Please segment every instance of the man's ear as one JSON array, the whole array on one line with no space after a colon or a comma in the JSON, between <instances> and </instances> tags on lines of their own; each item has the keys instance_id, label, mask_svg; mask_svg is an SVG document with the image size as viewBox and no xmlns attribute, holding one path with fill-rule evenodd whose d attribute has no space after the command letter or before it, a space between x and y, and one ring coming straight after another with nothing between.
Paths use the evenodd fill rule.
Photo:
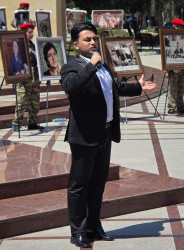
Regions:
<instances>
[{"instance_id":1,"label":"man's ear","mask_svg":"<svg viewBox=\"0 0 184 250\"><path fill-rule=\"evenodd\" d=\"M78 49L78 44L76 40L74 43L73 41L73 45L77 51Z\"/></svg>"}]
</instances>

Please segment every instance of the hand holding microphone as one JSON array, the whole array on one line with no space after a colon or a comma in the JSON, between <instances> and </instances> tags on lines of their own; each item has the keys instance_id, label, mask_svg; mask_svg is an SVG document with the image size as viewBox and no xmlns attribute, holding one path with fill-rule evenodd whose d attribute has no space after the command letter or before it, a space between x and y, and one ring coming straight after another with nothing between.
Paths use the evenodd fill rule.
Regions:
<instances>
[{"instance_id":1,"label":"hand holding microphone","mask_svg":"<svg viewBox=\"0 0 184 250\"><path fill-rule=\"evenodd\" d=\"M98 51L94 51L90 61L93 65L96 65L97 69L101 69L102 67L102 60L101 56Z\"/></svg>"}]
</instances>

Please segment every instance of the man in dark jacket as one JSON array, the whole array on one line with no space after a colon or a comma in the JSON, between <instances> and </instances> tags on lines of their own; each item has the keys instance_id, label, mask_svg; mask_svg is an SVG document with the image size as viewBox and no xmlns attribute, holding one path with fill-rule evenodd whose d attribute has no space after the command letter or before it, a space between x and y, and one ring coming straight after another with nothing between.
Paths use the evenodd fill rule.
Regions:
<instances>
[{"instance_id":1,"label":"man in dark jacket","mask_svg":"<svg viewBox=\"0 0 184 250\"><path fill-rule=\"evenodd\" d=\"M80 23L73 28L71 32L71 36L75 49L79 52L76 59L63 66L61 74L61 83L70 101L70 116L65 139L69 142L72 154L72 162L68 190L68 201L69 217L72 235L71 242L77 246L86 248L91 246L90 241L99 240L113 240L113 238L107 235L103 229L100 220L100 211L105 184L107 180L110 161L111 145L111 141L120 142L120 136L119 95L128 96L140 95L143 89L150 89L156 86L150 82L145 82L142 75L140 83L132 84L116 83L108 66L102 62L102 58L98 53L94 53L97 49L96 28L92 24L86 23Z\"/></svg>"}]
</instances>

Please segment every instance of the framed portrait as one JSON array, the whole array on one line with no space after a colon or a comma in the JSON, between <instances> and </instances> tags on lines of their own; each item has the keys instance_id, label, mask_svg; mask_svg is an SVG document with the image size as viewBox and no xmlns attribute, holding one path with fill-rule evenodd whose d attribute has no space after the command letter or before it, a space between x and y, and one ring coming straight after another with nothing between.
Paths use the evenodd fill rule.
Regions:
<instances>
[{"instance_id":1,"label":"framed portrait","mask_svg":"<svg viewBox=\"0 0 184 250\"><path fill-rule=\"evenodd\" d=\"M135 41L133 37L118 37L114 38L110 37L104 37L104 55L105 61L109 63L111 69L115 77L125 77L142 75L143 73L143 68L139 54L136 45Z\"/></svg>"},{"instance_id":2,"label":"framed portrait","mask_svg":"<svg viewBox=\"0 0 184 250\"><path fill-rule=\"evenodd\" d=\"M7 7L0 7L0 31L6 31L7 29L6 12L5 8Z\"/></svg>"},{"instance_id":3,"label":"framed portrait","mask_svg":"<svg viewBox=\"0 0 184 250\"><path fill-rule=\"evenodd\" d=\"M29 55L26 36L25 31L1 31L0 34L0 45L3 64L4 74L6 84L18 83L32 78L31 63L30 65Z\"/></svg>"},{"instance_id":4,"label":"framed portrait","mask_svg":"<svg viewBox=\"0 0 184 250\"><path fill-rule=\"evenodd\" d=\"M69 35L71 34L71 30L76 24L85 22L87 12L84 10L78 10L68 9L67 7L66 12L66 30L68 35Z\"/></svg>"},{"instance_id":5,"label":"framed portrait","mask_svg":"<svg viewBox=\"0 0 184 250\"><path fill-rule=\"evenodd\" d=\"M37 37L35 40L36 50L38 63L38 67L39 77L40 81L45 80L50 80L61 79L60 75L62 66L67 62L66 59L63 37L42 38Z\"/></svg>"},{"instance_id":6,"label":"framed portrait","mask_svg":"<svg viewBox=\"0 0 184 250\"><path fill-rule=\"evenodd\" d=\"M184 29L162 29L164 28L160 29L159 30L160 44L161 50L162 70L168 71L171 70L180 70L184 69Z\"/></svg>"},{"instance_id":7,"label":"framed portrait","mask_svg":"<svg viewBox=\"0 0 184 250\"><path fill-rule=\"evenodd\" d=\"M123 29L123 25L124 11L122 10L93 10L91 16L92 22L96 27L100 27L104 30L112 30Z\"/></svg>"},{"instance_id":8,"label":"framed portrait","mask_svg":"<svg viewBox=\"0 0 184 250\"><path fill-rule=\"evenodd\" d=\"M14 13L14 23L17 30L20 30L20 25L25 23L29 23L30 21L29 14L29 10L16 10L12 13Z\"/></svg>"},{"instance_id":9,"label":"framed portrait","mask_svg":"<svg viewBox=\"0 0 184 250\"><path fill-rule=\"evenodd\" d=\"M50 13L52 12L48 11L44 11L38 10L35 12L36 16L36 21L38 33L39 38L40 37L52 37L51 24L50 17Z\"/></svg>"}]
</instances>

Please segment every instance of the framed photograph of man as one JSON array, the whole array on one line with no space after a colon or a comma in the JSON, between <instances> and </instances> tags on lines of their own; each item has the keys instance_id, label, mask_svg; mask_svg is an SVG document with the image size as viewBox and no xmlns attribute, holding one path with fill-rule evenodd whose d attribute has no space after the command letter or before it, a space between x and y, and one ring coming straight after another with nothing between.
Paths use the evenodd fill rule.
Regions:
<instances>
[{"instance_id":1,"label":"framed photograph of man","mask_svg":"<svg viewBox=\"0 0 184 250\"><path fill-rule=\"evenodd\" d=\"M0 7L0 31L6 31L7 29L6 13L6 7Z\"/></svg>"},{"instance_id":2,"label":"framed photograph of man","mask_svg":"<svg viewBox=\"0 0 184 250\"><path fill-rule=\"evenodd\" d=\"M105 61L109 63L111 69L115 77L125 77L142 75L143 73L143 68L139 54L136 45L135 41L133 37L126 37L118 38L120 37L113 38L109 37L104 37L104 55Z\"/></svg>"},{"instance_id":3,"label":"framed photograph of man","mask_svg":"<svg viewBox=\"0 0 184 250\"><path fill-rule=\"evenodd\" d=\"M67 7L66 12L66 30L68 35L71 34L71 30L76 24L85 22L87 12L84 10L78 10L68 9Z\"/></svg>"},{"instance_id":4,"label":"framed photograph of man","mask_svg":"<svg viewBox=\"0 0 184 250\"><path fill-rule=\"evenodd\" d=\"M183 70L184 68L184 29L159 29L160 44L161 50L162 70L168 71L171 70Z\"/></svg>"},{"instance_id":5,"label":"framed photograph of man","mask_svg":"<svg viewBox=\"0 0 184 250\"><path fill-rule=\"evenodd\" d=\"M1 31L0 34L0 45L3 64L4 74L6 84L9 84L22 82L29 79L32 79L32 75L31 66L29 58L29 53L28 51L26 35L24 31Z\"/></svg>"},{"instance_id":6,"label":"framed photograph of man","mask_svg":"<svg viewBox=\"0 0 184 250\"><path fill-rule=\"evenodd\" d=\"M29 10L16 10L12 13L14 13L15 27L16 25L17 30L20 30L20 25L26 23L30 22L29 14Z\"/></svg>"},{"instance_id":7,"label":"framed photograph of man","mask_svg":"<svg viewBox=\"0 0 184 250\"><path fill-rule=\"evenodd\" d=\"M50 11L46 11L38 10L35 12L36 16L36 21L38 33L39 38L40 37L52 37L51 25L50 16Z\"/></svg>"},{"instance_id":8,"label":"framed photograph of man","mask_svg":"<svg viewBox=\"0 0 184 250\"><path fill-rule=\"evenodd\" d=\"M62 66L66 63L66 58L63 37L58 37L46 38L37 37L35 40L36 50L38 63L38 67L39 77L40 81L45 80L52 80L61 79L60 75Z\"/></svg>"},{"instance_id":9,"label":"framed photograph of man","mask_svg":"<svg viewBox=\"0 0 184 250\"><path fill-rule=\"evenodd\" d=\"M124 11L122 10L93 10L91 16L92 22L96 27L100 27L104 30L112 30L123 29L123 25Z\"/></svg>"}]
</instances>

